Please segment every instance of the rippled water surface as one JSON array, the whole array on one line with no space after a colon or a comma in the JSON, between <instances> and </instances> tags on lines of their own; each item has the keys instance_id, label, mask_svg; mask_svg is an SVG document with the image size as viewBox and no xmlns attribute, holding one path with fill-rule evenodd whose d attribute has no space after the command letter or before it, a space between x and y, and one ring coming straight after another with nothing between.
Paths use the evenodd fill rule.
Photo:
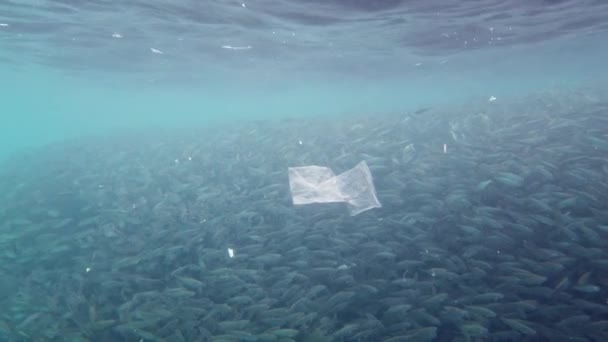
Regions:
<instances>
[{"instance_id":1,"label":"rippled water surface","mask_svg":"<svg viewBox=\"0 0 608 342\"><path fill-rule=\"evenodd\" d=\"M566 1L535 0L529 1L364 1L360 0L318 1L259 0L255 1L81 1L7 0L0 3L0 69L3 124L1 138L3 155L14 149L84 134L104 132L110 129L148 125L180 125L203 122L292 116L351 115L356 113L398 111L483 98L519 95L551 88L601 82L604 70L608 4L600 0Z\"/></svg>"}]
</instances>

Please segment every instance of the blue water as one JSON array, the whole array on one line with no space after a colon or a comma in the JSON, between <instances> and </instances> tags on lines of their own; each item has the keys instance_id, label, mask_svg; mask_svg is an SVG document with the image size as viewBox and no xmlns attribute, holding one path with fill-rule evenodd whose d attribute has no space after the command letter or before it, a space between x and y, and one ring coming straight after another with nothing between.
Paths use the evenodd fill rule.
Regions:
<instances>
[{"instance_id":1,"label":"blue water","mask_svg":"<svg viewBox=\"0 0 608 342\"><path fill-rule=\"evenodd\" d=\"M492 96L500 100L565 87L603 87L606 79L608 4L604 1L360 1L268 1L84 1L4 0L0 4L0 158L29 147L78 136L101 133L125 127L174 126L279 117L327 115L335 116L413 110L423 107L485 101Z\"/></svg>"},{"instance_id":2,"label":"blue water","mask_svg":"<svg viewBox=\"0 0 608 342\"><path fill-rule=\"evenodd\" d=\"M608 341L608 214L608 128L607 111L608 0L0 0L0 331L0 341L208 341L339 341ZM292 166L325 165L339 174L366 160L382 206L351 218L342 203L294 206L287 171Z\"/></svg>"}]
</instances>

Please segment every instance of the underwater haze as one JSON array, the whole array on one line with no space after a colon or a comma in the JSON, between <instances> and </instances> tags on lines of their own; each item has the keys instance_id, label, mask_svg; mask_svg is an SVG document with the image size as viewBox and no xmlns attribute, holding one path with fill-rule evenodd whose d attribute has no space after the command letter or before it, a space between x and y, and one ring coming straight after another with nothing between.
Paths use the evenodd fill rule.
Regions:
<instances>
[{"instance_id":1,"label":"underwater haze","mask_svg":"<svg viewBox=\"0 0 608 342\"><path fill-rule=\"evenodd\" d=\"M159 341L336 342L463 341L608 341L608 2L600 0L436 0L214 0L0 0L0 341Z\"/></svg>"},{"instance_id":2,"label":"underwater haze","mask_svg":"<svg viewBox=\"0 0 608 342\"><path fill-rule=\"evenodd\" d=\"M117 127L139 127L143 125L185 125L221 121L297 116L342 115L405 110L482 98L511 96L558 87L600 82L606 78L606 4L602 1L400 1L396 0L376 1L344 0L326 1L82 1L6 0L0 4L0 63L2 118L0 133L2 156L13 150L90 133L106 132Z\"/></svg>"}]
</instances>

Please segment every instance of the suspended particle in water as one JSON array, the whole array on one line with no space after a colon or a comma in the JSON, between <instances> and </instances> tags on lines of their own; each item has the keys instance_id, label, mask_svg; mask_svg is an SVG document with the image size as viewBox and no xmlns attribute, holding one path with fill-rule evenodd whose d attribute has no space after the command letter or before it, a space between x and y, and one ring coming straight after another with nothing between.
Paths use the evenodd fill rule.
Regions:
<instances>
[{"instance_id":1,"label":"suspended particle in water","mask_svg":"<svg viewBox=\"0 0 608 342\"><path fill-rule=\"evenodd\" d=\"M237 50L247 50L251 49L251 47L250 45L244 46L235 46L227 45L223 45L220 47L224 49Z\"/></svg>"}]
</instances>

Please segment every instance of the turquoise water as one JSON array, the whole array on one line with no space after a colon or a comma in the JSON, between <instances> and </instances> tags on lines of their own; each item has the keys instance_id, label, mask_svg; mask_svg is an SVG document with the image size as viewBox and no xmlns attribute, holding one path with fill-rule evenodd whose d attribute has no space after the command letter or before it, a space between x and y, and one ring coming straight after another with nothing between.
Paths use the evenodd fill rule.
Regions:
<instances>
[{"instance_id":1,"label":"turquoise water","mask_svg":"<svg viewBox=\"0 0 608 342\"><path fill-rule=\"evenodd\" d=\"M118 4L109 2L49 1L9 1L0 5L0 97L2 124L0 128L0 157L22 149L77 136L101 133L121 128L167 125L178 127L195 123L301 116L333 116L414 110L418 108L487 100L491 95L500 100L561 87L603 86L606 78L605 20L607 8L600 2L588 2L586 7L574 6L567 2L534 2L522 7L496 6L489 2L471 7L456 2L448 6L383 2L367 7L361 2L309 3L256 1L243 5L237 2L199 3L191 1Z\"/></svg>"},{"instance_id":2,"label":"turquoise water","mask_svg":"<svg viewBox=\"0 0 608 342\"><path fill-rule=\"evenodd\" d=\"M228 1L174 0L0 0L0 341L146 342L151 341L313 342L482 341L608 341L608 107L607 76L608 4L605 0L447 1L380 0L256 0Z\"/></svg>"}]
</instances>

